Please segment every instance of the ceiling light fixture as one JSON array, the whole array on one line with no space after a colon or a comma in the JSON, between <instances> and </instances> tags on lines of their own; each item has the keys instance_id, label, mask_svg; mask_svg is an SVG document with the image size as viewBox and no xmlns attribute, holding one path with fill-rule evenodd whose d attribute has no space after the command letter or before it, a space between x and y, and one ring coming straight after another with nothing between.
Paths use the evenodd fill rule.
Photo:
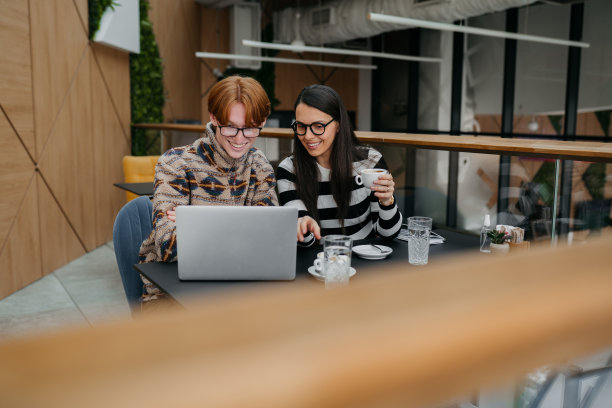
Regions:
<instances>
[{"instance_id":1,"label":"ceiling light fixture","mask_svg":"<svg viewBox=\"0 0 612 408\"><path fill-rule=\"evenodd\" d=\"M303 43L299 44L293 44L272 43L248 40L242 40L242 44L249 47L282 50L296 52L312 52L336 54L382 58L411 61L428 62L440 63L443 60L440 58L414 56L367 51L352 50L346 49L322 47L311 46L307 46Z\"/></svg>"},{"instance_id":2,"label":"ceiling light fixture","mask_svg":"<svg viewBox=\"0 0 612 408\"><path fill-rule=\"evenodd\" d=\"M389 23L417 27L456 32L502 38L544 43L558 45L571 46L575 47L588 48L591 44L583 42L572 41L540 36L516 33L487 29L436 22L403 17L394 16L376 13L369 13L368 18L372 21Z\"/></svg>"},{"instance_id":3,"label":"ceiling light fixture","mask_svg":"<svg viewBox=\"0 0 612 408\"><path fill-rule=\"evenodd\" d=\"M199 58L219 59L238 60L257 60L262 61L284 63L293 64L314 65L340 68L361 69L373 70L378 68L374 65L354 64L332 62L326 61L308 60L284 58L269 57L261 56L263 57L233 54L202 52L196 52L195 55Z\"/></svg>"}]
</instances>

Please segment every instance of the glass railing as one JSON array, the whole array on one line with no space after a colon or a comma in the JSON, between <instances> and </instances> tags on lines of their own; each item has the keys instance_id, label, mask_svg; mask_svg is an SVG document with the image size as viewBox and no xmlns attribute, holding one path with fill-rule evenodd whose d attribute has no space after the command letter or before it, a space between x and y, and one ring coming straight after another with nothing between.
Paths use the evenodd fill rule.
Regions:
<instances>
[{"instance_id":1,"label":"glass railing","mask_svg":"<svg viewBox=\"0 0 612 408\"><path fill-rule=\"evenodd\" d=\"M414 135L378 132L356 132L363 143L370 145L381 151L395 179L397 203L404 216L425 215L432 217L436 226L451 228L470 233L479 233L486 213L490 215L492 225L502 224L523 228L527 241L574 244L602 234L612 233L611 205L612 201L612 144L592 142L567 142L551 140L521 139L506 139L482 136ZM265 129L256 144L267 156L274 168L292 152L293 141L290 129ZM157 144L160 152L174 146L185 145L197 139L203 127L184 125L151 125L157 133ZM450 151L458 151L455 165L450 164Z\"/></svg>"}]
</instances>

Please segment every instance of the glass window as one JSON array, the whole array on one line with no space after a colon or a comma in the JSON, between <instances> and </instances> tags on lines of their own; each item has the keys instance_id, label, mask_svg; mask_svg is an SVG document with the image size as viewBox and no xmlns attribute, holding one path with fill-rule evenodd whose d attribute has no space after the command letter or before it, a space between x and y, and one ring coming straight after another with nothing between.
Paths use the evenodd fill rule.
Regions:
<instances>
[{"instance_id":1,"label":"glass window","mask_svg":"<svg viewBox=\"0 0 612 408\"><path fill-rule=\"evenodd\" d=\"M563 133L566 86L568 47L548 44L524 41L518 41L517 48L517 55L514 115L514 133L519 133L541 135L558 135ZM519 33L564 39L569 37L570 14L571 8L545 4L538 4L519 9Z\"/></svg>"},{"instance_id":2,"label":"glass window","mask_svg":"<svg viewBox=\"0 0 612 408\"><path fill-rule=\"evenodd\" d=\"M591 47L581 50L580 85L578 103L578 113L576 134L580 135L601 137L606 136L611 136L612 92L612 74L610 68L612 64L612 44L609 40L612 36L612 26L609 19L612 14L612 3L608 0L591 0L584 3L583 41L589 43Z\"/></svg>"},{"instance_id":3,"label":"glass window","mask_svg":"<svg viewBox=\"0 0 612 408\"><path fill-rule=\"evenodd\" d=\"M564 235L559 239L572 243L582 242L602 234L612 234L612 164L601 162L587 162L573 161L572 166L572 174L570 208L569 218L559 218L559 231L568 235ZM566 224L565 229L562 224Z\"/></svg>"},{"instance_id":4,"label":"glass window","mask_svg":"<svg viewBox=\"0 0 612 408\"><path fill-rule=\"evenodd\" d=\"M462 130L494 134L501 134L501 116L503 97L504 40L500 38L474 35L468 35L465 56L464 74L465 90L464 101L462 109ZM468 26L473 27L505 31L506 12L500 12L468 19Z\"/></svg>"}]
</instances>

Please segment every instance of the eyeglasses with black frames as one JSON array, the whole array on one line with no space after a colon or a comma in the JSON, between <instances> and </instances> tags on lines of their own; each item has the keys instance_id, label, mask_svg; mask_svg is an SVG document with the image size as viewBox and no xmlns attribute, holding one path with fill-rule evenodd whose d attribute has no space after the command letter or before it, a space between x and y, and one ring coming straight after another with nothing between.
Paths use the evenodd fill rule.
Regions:
<instances>
[{"instance_id":1,"label":"eyeglasses with black frames","mask_svg":"<svg viewBox=\"0 0 612 408\"><path fill-rule=\"evenodd\" d=\"M239 131L242 131L244 137L250 139L255 138L259 136L262 128L258 127L246 128L239 128L232 126L223 126L219 125L218 127L221 135L225 137L233 137L237 136Z\"/></svg>"},{"instance_id":2,"label":"eyeglasses with black frames","mask_svg":"<svg viewBox=\"0 0 612 408\"><path fill-rule=\"evenodd\" d=\"M291 127L296 135L301 136L305 135L309 127L312 133L313 134L319 136L324 134L326 127L327 126L332 123L336 119L332 118L329 122L325 123L319 122L314 122L310 124L305 124L298 121L294 121L291 126Z\"/></svg>"}]
</instances>

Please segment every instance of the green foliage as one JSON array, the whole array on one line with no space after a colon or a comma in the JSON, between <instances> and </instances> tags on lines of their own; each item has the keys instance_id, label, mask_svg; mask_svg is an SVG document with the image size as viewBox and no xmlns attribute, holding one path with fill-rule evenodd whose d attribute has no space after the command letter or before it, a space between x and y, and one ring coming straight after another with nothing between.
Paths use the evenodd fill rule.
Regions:
<instances>
[{"instance_id":1,"label":"green foliage","mask_svg":"<svg viewBox=\"0 0 612 408\"><path fill-rule=\"evenodd\" d=\"M233 67L227 69L223 74L225 78L234 75L240 75L254 78L259 81L266 92L271 103L271 109L273 110L281 103L275 96L275 64L271 62L262 62L260 70L243 69ZM273 38L272 24L268 24L262 33L262 41L272 42ZM262 55L265 56L273 57L277 55L279 51L273 50L262 49Z\"/></svg>"},{"instance_id":2,"label":"green foliage","mask_svg":"<svg viewBox=\"0 0 612 408\"><path fill-rule=\"evenodd\" d=\"M133 123L162 123L164 119L163 114L163 108L165 100L162 76L163 72L162 62L152 27L148 17L149 0L140 0L140 54L130 54L131 115ZM132 155L151 155L160 154L159 143L159 132L132 128Z\"/></svg>"},{"instance_id":3,"label":"green foliage","mask_svg":"<svg viewBox=\"0 0 612 408\"><path fill-rule=\"evenodd\" d=\"M114 7L120 5L114 0L88 0L89 20L89 38L92 39L99 28L101 18L107 8L109 7L114 10Z\"/></svg>"},{"instance_id":4,"label":"green foliage","mask_svg":"<svg viewBox=\"0 0 612 408\"><path fill-rule=\"evenodd\" d=\"M584 183L592 197L592 199L598 200L604 198L604 188L606 181L606 163L600 162L596 163L592 163L583 174L582 178Z\"/></svg>"},{"instance_id":5,"label":"green foliage","mask_svg":"<svg viewBox=\"0 0 612 408\"><path fill-rule=\"evenodd\" d=\"M532 180L536 184L538 185L538 192L541 199L545 206L551 207L553 205L554 197L555 173L555 162L549 161L544 162Z\"/></svg>"},{"instance_id":6,"label":"green foliage","mask_svg":"<svg viewBox=\"0 0 612 408\"><path fill-rule=\"evenodd\" d=\"M505 233L500 231L494 230L492 230L487 232L487 236L491 239L491 243L496 244L502 244L508 239Z\"/></svg>"}]
</instances>

